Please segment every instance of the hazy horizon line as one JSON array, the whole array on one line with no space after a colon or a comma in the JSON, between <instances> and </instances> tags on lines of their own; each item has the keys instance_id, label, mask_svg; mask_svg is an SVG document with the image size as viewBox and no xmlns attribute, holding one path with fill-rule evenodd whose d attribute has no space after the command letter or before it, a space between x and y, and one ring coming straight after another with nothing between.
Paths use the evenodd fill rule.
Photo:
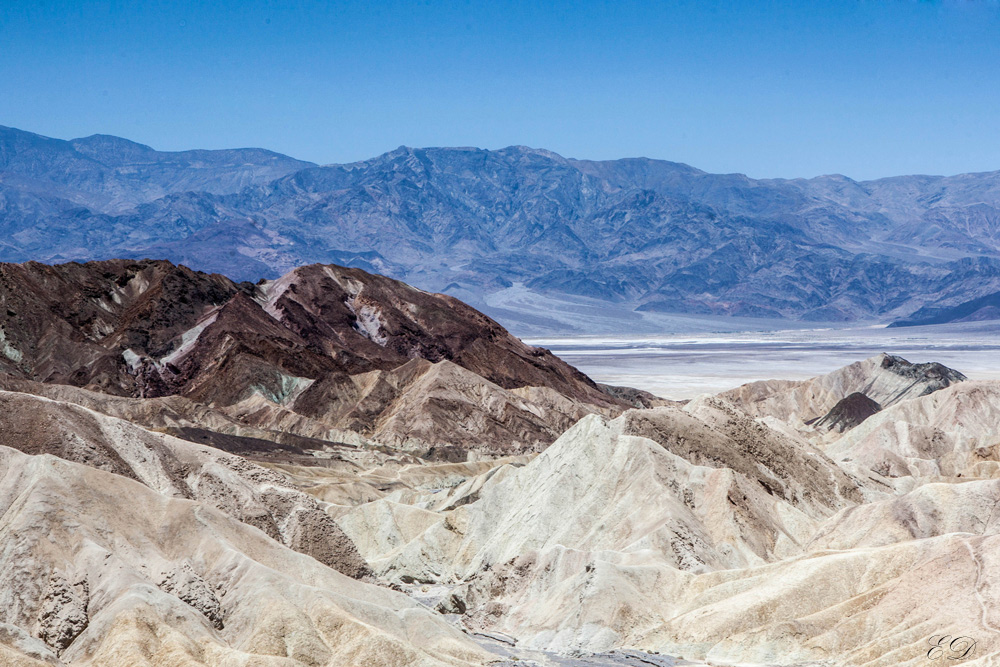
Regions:
<instances>
[{"instance_id":1,"label":"hazy horizon line","mask_svg":"<svg viewBox=\"0 0 1000 667\"><path fill-rule=\"evenodd\" d=\"M0 125L4 128L69 143L97 137L108 137L124 140L150 149L158 153L181 153L197 151L223 151L262 150L322 168L362 164L402 149L417 150L465 150L497 152L515 148L520 148L542 153L550 153L568 161L597 163L633 160L644 160L681 165L709 175L724 176L742 176L757 181L778 180L782 181L811 180L825 178L844 178L859 183L908 177L951 178L963 176L999 173L1000 168L978 171L962 171L950 174L921 172L897 173L871 178L855 178L841 172L829 172L808 176L755 176L743 171L726 172L705 170L689 162L646 155L626 155L610 158L577 157L565 155L552 149L519 143L514 143L494 148L470 145L442 145L420 146L404 144L367 157L351 161L316 162L261 145L232 146L208 148L203 147L162 149L126 136L101 132L67 138L50 135L9 125Z\"/></svg>"}]
</instances>

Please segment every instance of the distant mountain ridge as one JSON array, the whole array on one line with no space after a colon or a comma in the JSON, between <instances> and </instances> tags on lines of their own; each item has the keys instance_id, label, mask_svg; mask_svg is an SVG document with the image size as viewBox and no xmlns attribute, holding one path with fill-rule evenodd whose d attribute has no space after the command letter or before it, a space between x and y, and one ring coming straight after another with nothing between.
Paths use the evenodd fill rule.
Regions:
<instances>
[{"instance_id":1,"label":"distant mountain ridge","mask_svg":"<svg viewBox=\"0 0 1000 667\"><path fill-rule=\"evenodd\" d=\"M175 192L202 191L214 194L226 194L254 184L267 182L297 170L315 165L263 149L199 150L160 152L145 145L109 135L97 135L66 141L0 126L0 180L5 190L9 187L47 199L59 198L86 207L96 213L117 214Z\"/></svg>"},{"instance_id":2,"label":"distant mountain ridge","mask_svg":"<svg viewBox=\"0 0 1000 667\"><path fill-rule=\"evenodd\" d=\"M582 298L628 311L793 318L813 321L900 320L922 308L948 308L1000 290L1000 172L943 177L907 176L860 182L841 176L786 180L710 174L683 164L639 158L599 162L564 158L549 151L516 146L493 151L470 148L398 149L364 162L320 167L258 149L164 153L115 137L98 136L66 142L0 127L0 261L36 260L49 262L125 257L162 258L241 279L273 278L303 263L332 262L389 275L426 289L447 292L482 308L513 289L555 300Z\"/></svg>"},{"instance_id":3,"label":"distant mountain ridge","mask_svg":"<svg viewBox=\"0 0 1000 667\"><path fill-rule=\"evenodd\" d=\"M912 314L909 318L890 323L890 327L924 326L928 325L993 320L1000 319L1000 292L996 292L950 307L925 307Z\"/></svg>"}]
</instances>

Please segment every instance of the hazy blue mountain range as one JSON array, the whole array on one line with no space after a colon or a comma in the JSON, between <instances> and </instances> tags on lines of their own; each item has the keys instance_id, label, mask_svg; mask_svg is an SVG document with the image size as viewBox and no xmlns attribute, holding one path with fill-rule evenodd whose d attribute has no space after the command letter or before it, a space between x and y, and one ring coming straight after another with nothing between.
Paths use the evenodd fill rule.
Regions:
<instances>
[{"instance_id":1,"label":"hazy blue mountain range","mask_svg":"<svg viewBox=\"0 0 1000 667\"><path fill-rule=\"evenodd\" d=\"M67 142L0 127L0 261L60 261L125 257L163 258L242 279L272 278L306 262L338 263L390 275L429 290L448 292L477 305L497 305L509 294L642 311L795 318L805 320L903 320L921 308L939 311L1000 291L1000 172L952 176L906 176L859 183L843 176L787 180L755 180L739 174L713 175L682 164L638 158L599 162L568 159L547 151L516 146L494 151L466 148L398 149L367 161L344 165L317 166L260 149L164 153L116 137L96 136Z\"/></svg>"},{"instance_id":2,"label":"hazy blue mountain range","mask_svg":"<svg viewBox=\"0 0 1000 667\"><path fill-rule=\"evenodd\" d=\"M927 306L915 312L908 318L891 323L889 326L894 327L916 326L951 323L956 322L970 322L990 320L1000 320L1000 292L996 292L953 306L939 307Z\"/></svg>"}]
</instances>

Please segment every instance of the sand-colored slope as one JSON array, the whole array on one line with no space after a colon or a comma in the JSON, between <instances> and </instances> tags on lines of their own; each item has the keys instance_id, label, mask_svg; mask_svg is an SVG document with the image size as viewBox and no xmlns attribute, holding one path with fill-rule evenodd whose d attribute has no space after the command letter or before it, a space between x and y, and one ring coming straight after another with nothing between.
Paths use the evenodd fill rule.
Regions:
<instances>
[{"instance_id":1,"label":"sand-colored slope","mask_svg":"<svg viewBox=\"0 0 1000 667\"><path fill-rule=\"evenodd\" d=\"M399 593L351 579L270 539L264 533L199 502L165 496L126 478L47 456L31 456L0 447L0 599L0 622L39 638L45 643L4 640L6 654L34 649L45 661L110 667L214 665L447 665L480 664L489 657L447 624Z\"/></svg>"},{"instance_id":2,"label":"sand-colored slope","mask_svg":"<svg viewBox=\"0 0 1000 667\"><path fill-rule=\"evenodd\" d=\"M828 454L848 467L873 471L893 480L905 490L922 479L952 478L992 478L1000 475L1000 383L993 381L978 381L962 383L931 394L902 402L873 416L826 448Z\"/></svg>"},{"instance_id":3,"label":"sand-colored slope","mask_svg":"<svg viewBox=\"0 0 1000 667\"><path fill-rule=\"evenodd\" d=\"M927 641L933 634L969 635L980 641L980 654L996 653L1000 635L996 616L998 584L989 567L1000 564L1000 537L949 534L936 538L908 541L879 548L812 553L759 566L696 574L685 573L649 559L611 552L591 553L559 548L523 556L460 589L463 602L471 606L464 619L473 628L516 636L523 645L568 650L600 650L625 645L720 665L768 665L881 666L926 664Z\"/></svg>"},{"instance_id":4,"label":"sand-colored slope","mask_svg":"<svg viewBox=\"0 0 1000 667\"><path fill-rule=\"evenodd\" d=\"M449 582L459 580L522 555L559 546L583 551L653 552L677 569L697 571L744 566L773 559L776 553L792 552L810 533L814 519L741 474L727 468L694 465L650 439L626 434L626 417L610 421L592 415L579 422L548 449L522 468L506 466L491 471L468 489L459 487L449 492L448 502L436 503L439 509L436 523L430 520L435 498L422 503L411 498L388 498L358 507L339 518L340 526L363 543L362 554L385 576ZM377 525L389 533L373 542L367 527ZM457 499L468 491L475 492L466 504ZM407 524L414 521L421 530Z\"/></svg>"},{"instance_id":5,"label":"sand-colored slope","mask_svg":"<svg viewBox=\"0 0 1000 667\"><path fill-rule=\"evenodd\" d=\"M875 666L927 664L928 639L934 634L967 635L981 641L981 653L996 653L1000 634L995 613L999 582L991 571L1000 561L1000 538L950 534L933 539L909 541L881 548L821 553L750 570L713 573L692 580L679 596L670 619L646 640L667 651L728 663L792 665L801 664Z\"/></svg>"},{"instance_id":6,"label":"sand-colored slope","mask_svg":"<svg viewBox=\"0 0 1000 667\"><path fill-rule=\"evenodd\" d=\"M807 546L809 550L816 551L832 549L841 550L876 547L955 533L982 535L1000 534L1000 480L978 480L959 483L928 483L900 496L848 508L823 522Z\"/></svg>"},{"instance_id":7,"label":"sand-colored slope","mask_svg":"<svg viewBox=\"0 0 1000 667\"><path fill-rule=\"evenodd\" d=\"M241 458L159 433L151 432L133 424L74 405L22 393L0 392L0 445L9 446L30 454L51 454L138 481L155 491L169 496L199 500L265 532L286 545L309 555L354 577L369 577L370 573L354 546L314 498L289 487L283 477Z\"/></svg>"},{"instance_id":8,"label":"sand-colored slope","mask_svg":"<svg viewBox=\"0 0 1000 667\"><path fill-rule=\"evenodd\" d=\"M885 409L903 400L928 394L966 379L962 374L938 364L913 364L901 358L883 353L865 360L851 364L828 374L804 381L767 380L744 385L719 395L753 417L772 417L798 427L822 418L841 400L856 392L863 394Z\"/></svg>"},{"instance_id":9,"label":"sand-colored slope","mask_svg":"<svg viewBox=\"0 0 1000 667\"><path fill-rule=\"evenodd\" d=\"M629 412L616 420L588 416L524 467L502 466L453 488L423 495L396 493L343 514L339 521L377 571L398 580L445 584L439 608L462 615L468 627L516 636L521 646L576 651L631 646L718 664L925 665L928 638L934 634L970 635L981 641L980 655L996 651L1000 630L1000 584L994 583L989 564L1000 563L1000 491L993 480L961 484L928 484L902 497L869 492L866 503L852 479L813 446L752 421L717 399L701 399L685 407ZM970 384L897 405L902 407L974 387Z\"/></svg>"}]
</instances>

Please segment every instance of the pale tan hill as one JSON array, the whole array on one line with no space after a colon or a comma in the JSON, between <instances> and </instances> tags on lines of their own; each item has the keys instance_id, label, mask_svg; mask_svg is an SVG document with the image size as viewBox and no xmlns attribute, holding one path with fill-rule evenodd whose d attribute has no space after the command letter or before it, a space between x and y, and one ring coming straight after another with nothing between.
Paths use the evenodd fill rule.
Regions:
<instances>
[{"instance_id":1,"label":"pale tan hill","mask_svg":"<svg viewBox=\"0 0 1000 667\"><path fill-rule=\"evenodd\" d=\"M1000 512L996 512L1000 499L1000 480L978 480L961 483L926 483L903 495L845 509L823 523L808 544L810 551L843 550L876 547L956 533L976 535L1000 535Z\"/></svg>"},{"instance_id":2,"label":"pale tan hill","mask_svg":"<svg viewBox=\"0 0 1000 667\"><path fill-rule=\"evenodd\" d=\"M963 484L928 484L902 497L862 490L816 447L751 420L720 399L702 398L685 407L627 412L616 420L587 416L541 454L523 466L503 465L456 485L422 493L398 491L344 513L338 520L378 573L436 591L440 610L461 614L467 628L517 637L519 647L595 652L625 645L714 664L886 666L926 664L927 639L934 634L971 635L980 641L980 656L996 652L1000 623L991 611L1000 607L1000 586L989 572L1000 563L999 519L994 512L1000 491L993 480ZM974 388L970 383L897 405L896 410Z\"/></svg>"},{"instance_id":3,"label":"pale tan hill","mask_svg":"<svg viewBox=\"0 0 1000 667\"><path fill-rule=\"evenodd\" d=\"M812 527L813 518L764 488L760 483L728 468L692 464L655 441L629 434L631 412L611 422L596 416L585 418L524 467L503 466L447 491L419 496L398 493L343 514L339 521L377 572L384 576L446 582L467 577L528 552L540 551L556 546L589 551L655 552L676 568L697 571L744 566L773 559L775 552L793 552L805 537L802 526ZM681 430L698 422L675 408L660 408L657 413L669 412ZM416 540L411 527L403 526L397 533L390 527L412 519L425 527ZM725 441L721 434L701 424L702 437ZM824 510L826 515L851 502L840 497ZM431 523L429 511L438 517Z\"/></svg>"},{"instance_id":4,"label":"pale tan hill","mask_svg":"<svg viewBox=\"0 0 1000 667\"><path fill-rule=\"evenodd\" d=\"M873 471L900 484L911 485L918 480L932 480L940 478L993 478L1000 475L1000 383L993 381L976 381L962 383L931 394L902 402L873 416L856 428L846 433L826 449L829 455L850 468Z\"/></svg>"},{"instance_id":5,"label":"pale tan hill","mask_svg":"<svg viewBox=\"0 0 1000 667\"><path fill-rule=\"evenodd\" d=\"M928 640L935 635L968 636L978 641L979 664L995 664L1000 631L996 611L1000 586L995 573L1000 561L1000 536L949 534L936 538L908 541L879 548L819 553L749 570L732 570L703 575L690 581L665 602L667 620L642 641L665 652L703 658L714 664L807 665L883 667L927 665Z\"/></svg>"},{"instance_id":6,"label":"pale tan hill","mask_svg":"<svg viewBox=\"0 0 1000 667\"><path fill-rule=\"evenodd\" d=\"M584 560L598 553L617 562L644 563L692 573L746 567L798 554L822 519L863 499L853 482L814 447L788 439L719 404L699 409L717 420L713 426L678 408L632 411L612 421L596 416L586 417L537 457L521 467L506 464L456 486L421 495L397 492L342 514L339 522L378 574L397 580L452 584L470 578L491 580L493 570L520 558L546 559L570 549ZM789 472L800 468L812 472L814 486L793 482Z\"/></svg>"},{"instance_id":7,"label":"pale tan hill","mask_svg":"<svg viewBox=\"0 0 1000 667\"><path fill-rule=\"evenodd\" d=\"M373 371L339 379L308 399L316 403L304 411L298 404L299 391L278 401L258 390L236 403L217 407L179 396L139 399L109 395L66 385L45 384L0 375L0 387L74 403L157 430L241 454L276 461L294 462L317 451L332 450L339 456L356 457L357 453L344 451L344 447L373 449L379 446L439 460L465 460L471 450L497 457L539 451L580 418L593 412L617 413L573 400L548 387L502 388L449 361L432 363L419 359L389 371Z\"/></svg>"},{"instance_id":8,"label":"pale tan hill","mask_svg":"<svg viewBox=\"0 0 1000 667\"><path fill-rule=\"evenodd\" d=\"M860 393L878 404L884 409L904 400L928 394L966 379L962 374L939 364L912 364L904 359L885 353L854 363L825 375L805 381L771 380L749 383L719 395L753 417L772 417L796 427L802 427L825 416L843 399L855 393Z\"/></svg>"},{"instance_id":9,"label":"pale tan hill","mask_svg":"<svg viewBox=\"0 0 1000 667\"><path fill-rule=\"evenodd\" d=\"M927 665L928 639L934 634L967 635L979 640L978 656L992 655L981 664L995 664L1000 631L996 616L998 583L992 569L1000 564L1000 537L949 534L936 538L908 541L878 548L812 553L764 565L698 574L684 573L648 557L558 549L524 555L504 564L460 590L462 603L468 605L466 624L481 631L504 633L519 638L519 645L561 648L569 652L625 645L719 665L878 667Z\"/></svg>"},{"instance_id":10,"label":"pale tan hill","mask_svg":"<svg viewBox=\"0 0 1000 667\"><path fill-rule=\"evenodd\" d=\"M0 391L0 446L12 447L28 454L50 454L137 481L166 496L197 500L222 511L238 520L261 529L273 538L353 577L370 578L370 571L351 542L315 499L290 487L282 476L241 458L159 433L150 432L136 425L74 405L26 394Z\"/></svg>"},{"instance_id":11,"label":"pale tan hill","mask_svg":"<svg viewBox=\"0 0 1000 667\"><path fill-rule=\"evenodd\" d=\"M713 582L686 603L687 610L666 623L660 631L664 637L693 636L713 648L703 651L708 658L761 664L784 657L780 664L817 659L819 664L864 665L925 664L931 634L971 637L978 642L978 650L958 664L995 664L1000 638L1000 584L995 573L1000 560L1000 480L981 480L964 482L927 483L904 495L846 508L821 523L804 555L775 564L772 570L714 573L725 581ZM663 649L698 652L696 642L684 647L671 638ZM729 639L715 644L713 636L721 632ZM721 591L727 591L725 598L711 599ZM941 659L959 659L946 653ZM908 403L926 402L929 396Z\"/></svg>"},{"instance_id":12,"label":"pale tan hill","mask_svg":"<svg viewBox=\"0 0 1000 667\"><path fill-rule=\"evenodd\" d=\"M311 558L282 546L259 531L201 502L168 497L130 479L49 456L31 456L0 446L0 616L0 656L9 664L90 665L108 667L251 665L289 667L324 665L479 665L492 658L441 619L401 594L347 577Z\"/></svg>"},{"instance_id":13,"label":"pale tan hill","mask_svg":"<svg viewBox=\"0 0 1000 667\"><path fill-rule=\"evenodd\" d=\"M430 494L435 500L427 505L434 508L460 501L458 494L468 498L470 489L497 468L509 465L519 467L531 460L535 454L496 458L486 457L476 461L437 463L399 457L386 457L376 465L347 467L327 463L322 466L309 466L278 464L267 464L285 477L289 484L336 507L327 507L328 512L337 515L354 507L388 496L398 502L402 498L415 504L421 503Z\"/></svg>"}]
</instances>

